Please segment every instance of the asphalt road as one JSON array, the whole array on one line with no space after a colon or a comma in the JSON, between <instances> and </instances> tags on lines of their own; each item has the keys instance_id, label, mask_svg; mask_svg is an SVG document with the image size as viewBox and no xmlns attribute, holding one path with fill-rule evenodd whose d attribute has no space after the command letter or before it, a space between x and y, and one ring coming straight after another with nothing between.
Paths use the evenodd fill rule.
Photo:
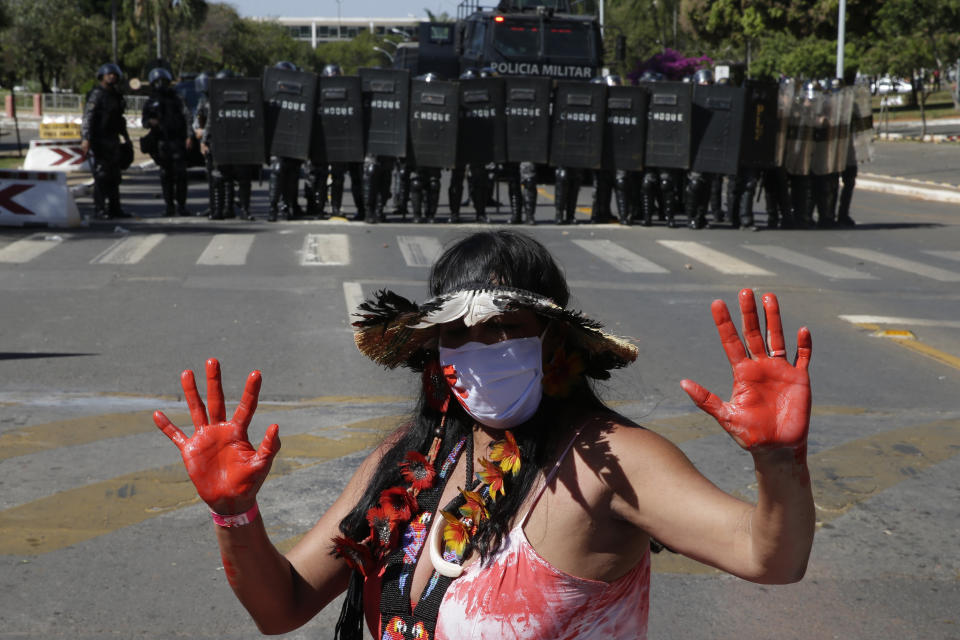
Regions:
<instances>
[{"instance_id":1,"label":"asphalt road","mask_svg":"<svg viewBox=\"0 0 960 640\"><path fill-rule=\"evenodd\" d=\"M237 401L246 372L257 367L264 375L262 403L250 435L256 441L271 422L279 422L284 447L259 500L269 531L281 549L290 547L333 499L367 448L408 410L417 377L383 370L361 358L352 343L349 313L358 300L385 286L422 301L428 263L440 248L478 225L357 224L343 220L270 223L160 218L155 173L127 179L123 205L139 218L61 231L0 230L0 574L0 638L258 637L256 630L229 591L204 506L196 502L174 447L154 428L149 414L160 407L181 424L188 422L177 376L186 366L199 371L208 355L222 359L229 404ZM573 304L638 343L640 360L601 386L602 396L625 415L668 436L721 488L750 498L755 488L749 458L690 404L677 382L687 376L724 395L731 379L708 309L718 296L733 305L740 287L779 293L788 336L807 324L815 337L812 369L815 412L809 445L819 525L808 575L797 586L767 587L746 583L679 557L655 558L650 638L960 639L960 513L960 406L960 226L955 206L861 191L854 198L854 230L743 232L720 226L702 231L610 225L523 226L557 255L573 288ZM290 638L330 637L339 608L334 605ZM539 218L552 220L550 191L544 190ZM191 207L203 207L203 183L195 180ZM263 186L253 200L259 215L266 209ZM909 152L896 165L909 172Z\"/></svg>"}]
</instances>

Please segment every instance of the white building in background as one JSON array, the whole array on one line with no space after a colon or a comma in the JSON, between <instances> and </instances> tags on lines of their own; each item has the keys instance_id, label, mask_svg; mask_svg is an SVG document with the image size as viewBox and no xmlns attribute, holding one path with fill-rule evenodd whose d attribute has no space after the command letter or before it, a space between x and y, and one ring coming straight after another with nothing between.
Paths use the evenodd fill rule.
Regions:
<instances>
[{"instance_id":1,"label":"white building in background","mask_svg":"<svg viewBox=\"0 0 960 640\"><path fill-rule=\"evenodd\" d=\"M417 34L417 24L427 18L410 17L402 18L367 18L307 17L303 18L291 17L253 18L262 21L274 21L285 27L295 39L310 43L314 49L320 43L352 39L360 33L366 31L378 36L390 35L395 29L415 38Z\"/></svg>"}]
</instances>

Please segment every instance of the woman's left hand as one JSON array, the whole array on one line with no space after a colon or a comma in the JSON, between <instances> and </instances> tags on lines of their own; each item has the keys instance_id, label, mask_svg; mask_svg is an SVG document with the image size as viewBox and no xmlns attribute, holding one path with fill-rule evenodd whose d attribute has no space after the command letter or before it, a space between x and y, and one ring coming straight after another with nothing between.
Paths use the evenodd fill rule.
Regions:
<instances>
[{"instance_id":1,"label":"woman's left hand","mask_svg":"<svg viewBox=\"0 0 960 640\"><path fill-rule=\"evenodd\" d=\"M766 322L766 340L760 330L756 303L752 289L742 289L739 294L745 347L739 336L724 301L714 300L711 309L725 352L732 367L734 381L730 402L725 402L692 380L682 380L681 385L697 406L714 417L740 446L750 451L805 447L811 410L811 394L808 370L812 349L812 337L807 327L799 328L797 336L797 354L793 365L787 359L779 306L775 295L768 293L762 296Z\"/></svg>"}]
</instances>

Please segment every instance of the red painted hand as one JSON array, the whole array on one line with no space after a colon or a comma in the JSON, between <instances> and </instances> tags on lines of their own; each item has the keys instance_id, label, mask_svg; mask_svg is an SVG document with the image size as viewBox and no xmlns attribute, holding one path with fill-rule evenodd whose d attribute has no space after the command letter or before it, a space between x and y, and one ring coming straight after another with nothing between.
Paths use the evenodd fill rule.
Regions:
<instances>
[{"instance_id":1,"label":"red painted hand","mask_svg":"<svg viewBox=\"0 0 960 640\"><path fill-rule=\"evenodd\" d=\"M247 430L257 406L261 382L261 372L254 371L248 376L242 398L231 420L226 422L224 399L219 362L215 359L208 359L206 365L209 417L197 390L193 372L186 369L181 375L181 382L195 428L193 436L189 438L160 411L154 412L154 423L179 449L188 473L200 496L215 512L226 515L245 512L253 506L258 491L269 471L274 457L280 448L278 425L274 424L269 427L258 450L254 450L248 439Z\"/></svg>"},{"instance_id":2,"label":"red painted hand","mask_svg":"<svg viewBox=\"0 0 960 640\"><path fill-rule=\"evenodd\" d=\"M711 309L725 352L732 367L734 381L730 402L725 402L692 380L682 380L681 385L697 406L714 417L739 445L750 451L805 447L811 410L811 394L808 369L812 348L811 334L805 326L799 329L797 339L797 354L793 365L787 361L778 301L775 295L768 293L763 296L767 335L765 341L760 329L757 308L752 289L743 289L739 295L746 349L742 343L725 304L720 300L713 301Z\"/></svg>"}]
</instances>

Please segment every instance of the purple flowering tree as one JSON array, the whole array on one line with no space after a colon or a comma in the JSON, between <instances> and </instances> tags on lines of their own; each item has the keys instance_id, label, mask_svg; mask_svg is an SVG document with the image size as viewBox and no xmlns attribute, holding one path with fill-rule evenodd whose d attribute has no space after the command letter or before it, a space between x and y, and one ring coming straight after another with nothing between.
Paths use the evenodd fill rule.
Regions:
<instances>
[{"instance_id":1,"label":"purple flowering tree","mask_svg":"<svg viewBox=\"0 0 960 640\"><path fill-rule=\"evenodd\" d=\"M663 52L655 55L643 61L638 61L635 67L627 76L633 84L637 83L641 75L646 71L661 72L667 80L680 80L687 76L691 75L700 68L712 66L713 60L707 56L695 57L686 57L682 53L666 47Z\"/></svg>"}]
</instances>

